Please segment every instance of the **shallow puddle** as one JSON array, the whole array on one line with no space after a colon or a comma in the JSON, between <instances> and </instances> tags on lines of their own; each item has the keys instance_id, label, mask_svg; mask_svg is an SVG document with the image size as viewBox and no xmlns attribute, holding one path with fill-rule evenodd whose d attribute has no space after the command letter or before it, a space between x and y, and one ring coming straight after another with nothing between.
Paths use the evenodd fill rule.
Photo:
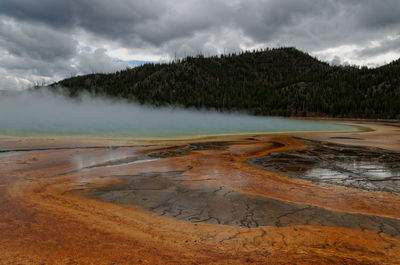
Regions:
<instances>
[{"instance_id":1,"label":"shallow puddle","mask_svg":"<svg viewBox=\"0 0 400 265\"><path fill-rule=\"evenodd\" d=\"M334 144L330 143L323 143L312 141L306 141L310 149L284 152L275 152L263 157L252 158L247 161L252 165L267 170L286 174L291 177L298 178L318 183L326 183L343 186L374 191L400 192L400 153L382 149Z\"/></svg>"}]
</instances>

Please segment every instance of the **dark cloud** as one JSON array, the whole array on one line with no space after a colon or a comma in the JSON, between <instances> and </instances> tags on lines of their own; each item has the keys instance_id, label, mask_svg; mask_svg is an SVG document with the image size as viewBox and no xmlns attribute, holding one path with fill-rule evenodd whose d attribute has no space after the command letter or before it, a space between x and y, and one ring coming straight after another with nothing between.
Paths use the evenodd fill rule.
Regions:
<instances>
[{"instance_id":1,"label":"dark cloud","mask_svg":"<svg viewBox=\"0 0 400 265\"><path fill-rule=\"evenodd\" d=\"M74 25L76 16L75 15L76 5L76 1L39 0L38 1L24 0L2 0L0 3L0 14L6 15L14 18L18 20L40 22L46 25L50 25L54 27L70 28Z\"/></svg>"},{"instance_id":2,"label":"dark cloud","mask_svg":"<svg viewBox=\"0 0 400 265\"><path fill-rule=\"evenodd\" d=\"M368 30L374 29L381 30L389 29L390 30L397 26L397 30L400 23L400 19L399 15L400 9L400 1L396 0L382 0L378 1L372 0L358 0L358 11L353 15L357 18L359 27L364 28Z\"/></svg>"},{"instance_id":3,"label":"dark cloud","mask_svg":"<svg viewBox=\"0 0 400 265\"><path fill-rule=\"evenodd\" d=\"M140 36L137 31L137 27L149 21L155 21L161 16L166 9L165 4L161 1L153 0L139 1L117 0L111 1L103 0L99 1L86 0L82 1L76 1L76 10L78 10L75 14L78 26L96 35L102 36L106 38L115 39L119 40L128 45L134 43L138 43L141 39L146 40L145 36ZM152 30L152 27L147 30Z\"/></svg>"},{"instance_id":4,"label":"dark cloud","mask_svg":"<svg viewBox=\"0 0 400 265\"><path fill-rule=\"evenodd\" d=\"M31 23L19 23L10 19L3 19L0 23L0 37L1 35L0 44L2 48L7 50L11 54L16 56L25 57L46 61L55 61L59 59L67 59L76 54L77 41L71 38L70 34L63 32L52 30L51 28L39 26Z\"/></svg>"},{"instance_id":5,"label":"dark cloud","mask_svg":"<svg viewBox=\"0 0 400 265\"><path fill-rule=\"evenodd\" d=\"M298 1L294 0L280 1L270 1L267 5L265 2L252 0L248 2L243 0L241 3L241 7L238 11L238 17L235 21L238 27L241 27L256 40L263 41L271 41L278 38L279 40L281 31L289 30L293 27L297 28L299 26L306 20L314 20L315 23L319 20L319 24L324 22L319 18L326 18L327 15L331 16L335 11L335 6L332 1L310 0ZM314 26L311 22L307 28L311 30ZM304 35L305 31L301 30L299 35Z\"/></svg>"},{"instance_id":6,"label":"dark cloud","mask_svg":"<svg viewBox=\"0 0 400 265\"><path fill-rule=\"evenodd\" d=\"M174 1L158 0L135 1L131 0L71 0L67 1L47 0L0 0L0 75L9 80L22 77L18 74L31 68L32 78L54 75L54 79L77 73L86 73L96 71L113 71L126 67L126 63L116 63L110 54L118 49L124 49L132 54L151 54L166 59L200 53L207 55L240 50L244 48L274 46L295 46L311 53L320 54L327 60L332 61L337 55L343 60L364 63L369 57L371 60L392 52L400 53L397 41L389 36L398 36L400 23L400 1L396 0L243 0L178 0ZM81 50L82 46L91 45L94 52ZM341 52L342 47L353 47L353 51ZM331 54L333 50L342 54ZM126 59L148 59L131 57Z\"/></svg>"}]
</instances>

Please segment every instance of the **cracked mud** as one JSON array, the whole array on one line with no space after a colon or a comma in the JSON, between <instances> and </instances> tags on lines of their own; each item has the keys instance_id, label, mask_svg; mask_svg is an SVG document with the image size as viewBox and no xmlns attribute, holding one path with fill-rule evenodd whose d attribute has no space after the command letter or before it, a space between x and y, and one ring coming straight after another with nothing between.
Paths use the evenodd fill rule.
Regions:
<instances>
[{"instance_id":1,"label":"cracked mud","mask_svg":"<svg viewBox=\"0 0 400 265\"><path fill-rule=\"evenodd\" d=\"M307 180L316 183L325 183L372 191L400 192L400 153L377 148L373 148L343 145L328 143L323 143L312 141L306 141L310 149L282 152L275 152L263 157L251 158L247 161L253 166L267 170L286 174L291 177Z\"/></svg>"},{"instance_id":2,"label":"cracked mud","mask_svg":"<svg viewBox=\"0 0 400 265\"><path fill-rule=\"evenodd\" d=\"M284 227L296 225L335 226L362 230L368 230L395 236L400 235L400 220L357 214L345 213L327 210L319 207L291 203L259 196L254 196L242 193L222 187L216 188L203 185L188 184L184 182L183 171L172 171L170 172L152 172L129 176L108 176L122 178L123 182L92 190L87 195L98 200L119 204L130 204L139 206L158 215L195 223L204 223L248 227L269 226Z\"/></svg>"}]
</instances>

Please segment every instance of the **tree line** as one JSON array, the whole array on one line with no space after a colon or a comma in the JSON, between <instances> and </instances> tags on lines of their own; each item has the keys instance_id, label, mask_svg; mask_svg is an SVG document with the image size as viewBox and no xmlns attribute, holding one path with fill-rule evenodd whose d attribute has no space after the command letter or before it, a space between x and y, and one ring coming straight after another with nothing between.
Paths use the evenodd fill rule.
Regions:
<instances>
[{"instance_id":1,"label":"tree line","mask_svg":"<svg viewBox=\"0 0 400 265\"><path fill-rule=\"evenodd\" d=\"M243 110L256 115L293 116L319 116L332 117L400 119L400 59L381 67L371 69L366 67L348 66L332 66L294 48L277 48L258 51L251 51L238 54L221 55L212 57L196 56L161 64L148 64L110 74L93 74L68 78L50 86L53 87L64 87L71 96L76 96L83 92L88 92L92 94L127 99L144 104L151 104L159 106L174 105L189 107L216 109L222 111Z\"/></svg>"}]
</instances>

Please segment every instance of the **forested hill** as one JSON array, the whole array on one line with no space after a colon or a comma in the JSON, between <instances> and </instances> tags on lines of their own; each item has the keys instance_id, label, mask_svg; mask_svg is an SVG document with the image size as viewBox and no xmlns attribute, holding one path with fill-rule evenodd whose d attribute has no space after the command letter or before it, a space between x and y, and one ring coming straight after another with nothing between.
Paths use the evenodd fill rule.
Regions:
<instances>
[{"instance_id":1,"label":"forested hill","mask_svg":"<svg viewBox=\"0 0 400 265\"><path fill-rule=\"evenodd\" d=\"M355 67L332 67L294 48L280 48L255 52L247 52L240 54L224 55L206 58L202 56L190 57L180 61L163 64L149 64L111 74L93 74L69 78L52 85L65 87L72 96L84 91L94 94L131 99L139 102L160 105L179 105L187 107L210 108L221 110L244 110L257 115L300 116L319 116L365 118L400 118L400 59L382 67L372 69Z\"/></svg>"}]
</instances>

